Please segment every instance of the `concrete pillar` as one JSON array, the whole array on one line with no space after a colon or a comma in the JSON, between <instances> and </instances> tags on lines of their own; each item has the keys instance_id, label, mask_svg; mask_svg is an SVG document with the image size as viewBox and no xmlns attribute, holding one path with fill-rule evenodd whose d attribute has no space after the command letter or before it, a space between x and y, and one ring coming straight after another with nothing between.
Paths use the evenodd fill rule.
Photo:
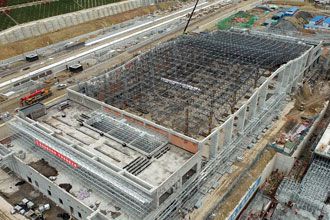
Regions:
<instances>
[{"instance_id":1,"label":"concrete pillar","mask_svg":"<svg viewBox=\"0 0 330 220\"><path fill-rule=\"evenodd\" d=\"M289 81L288 85L288 89L287 91L291 92L292 90L292 89L294 82L295 77L297 70L297 61L293 61L291 64L290 70Z\"/></svg>"},{"instance_id":2,"label":"concrete pillar","mask_svg":"<svg viewBox=\"0 0 330 220\"><path fill-rule=\"evenodd\" d=\"M65 23L67 26L71 26L72 24L70 17L71 16L64 16L63 19Z\"/></svg>"},{"instance_id":3,"label":"concrete pillar","mask_svg":"<svg viewBox=\"0 0 330 220\"><path fill-rule=\"evenodd\" d=\"M220 133L219 134L219 129L217 129L217 132L213 134L213 136L211 138L210 142L209 157L210 159L214 159L216 157L218 148L219 139Z\"/></svg>"},{"instance_id":4,"label":"concrete pillar","mask_svg":"<svg viewBox=\"0 0 330 220\"><path fill-rule=\"evenodd\" d=\"M102 12L104 16L105 17L109 16L109 13L106 7L104 8L102 8Z\"/></svg>"},{"instance_id":5,"label":"concrete pillar","mask_svg":"<svg viewBox=\"0 0 330 220\"><path fill-rule=\"evenodd\" d=\"M113 10L115 15L116 14L119 12L119 9L118 5L114 5Z\"/></svg>"},{"instance_id":6,"label":"concrete pillar","mask_svg":"<svg viewBox=\"0 0 330 220\"><path fill-rule=\"evenodd\" d=\"M0 43L4 44L8 42L7 41L4 34L1 34L0 37Z\"/></svg>"},{"instance_id":7,"label":"concrete pillar","mask_svg":"<svg viewBox=\"0 0 330 220\"><path fill-rule=\"evenodd\" d=\"M286 66L286 67L283 72L283 77L281 83L282 91L284 92L288 91L286 89L288 85L289 81L290 67L291 66Z\"/></svg>"},{"instance_id":8,"label":"concrete pillar","mask_svg":"<svg viewBox=\"0 0 330 220\"><path fill-rule=\"evenodd\" d=\"M98 13L98 18L101 18L105 16L103 10L101 9L96 10L98 11L97 15Z\"/></svg>"},{"instance_id":9,"label":"concrete pillar","mask_svg":"<svg viewBox=\"0 0 330 220\"><path fill-rule=\"evenodd\" d=\"M45 22L45 24L47 32L53 32L54 30L54 29L51 23L49 22Z\"/></svg>"},{"instance_id":10,"label":"concrete pillar","mask_svg":"<svg viewBox=\"0 0 330 220\"><path fill-rule=\"evenodd\" d=\"M198 152L196 153L197 155L196 160L197 158L197 171L196 171L198 175L201 171L201 167L202 155L202 148L204 147L203 143L199 142L198 143ZM180 181L179 183L182 188L182 177L181 175Z\"/></svg>"},{"instance_id":11,"label":"concrete pillar","mask_svg":"<svg viewBox=\"0 0 330 220\"><path fill-rule=\"evenodd\" d=\"M28 38L30 33L29 32L28 28L24 26L21 28L22 33L24 37L24 38Z\"/></svg>"},{"instance_id":12,"label":"concrete pillar","mask_svg":"<svg viewBox=\"0 0 330 220\"><path fill-rule=\"evenodd\" d=\"M33 25L32 28L32 30L31 30L34 36L39 36L40 35L39 31L37 27L37 25Z\"/></svg>"},{"instance_id":13,"label":"concrete pillar","mask_svg":"<svg viewBox=\"0 0 330 220\"><path fill-rule=\"evenodd\" d=\"M284 71L282 70L280 71L278 71L277 74L276 84L275 93L278 94L282 92L281 84L283 77L283 73Z\"/></svg>"},{"instance_id":14,"label":"concrete pillar","mask_svg":"<svg viewBox=\"0 0 330 220\"><path fill-rule=\"evenodd\" d=\"M268 82L266 82L266 84L265 82L261 88L259 88L259 95L258 108L258 112L261 112L262 111L264 106L265 106L265 103L268 92Z\"/></svg>"},{"instance_id":15,"label":"concrete pillar","mask_svg":"<svg viewBox=\"0 0 330 220\"><path fill-rule=\"evenodd\" d=\"M53 19L49 22L52 24L54 31L56 31L60 29L58 22L58 20L57 19Z\"/></svg>"},{"instance_id":16,"label":"concrete pillar","mask_svg":"<svg viewBox=\"0 0 330 220\"><path fill-rule=\"evenodd\" d=\"M24 36L20 29L16 29L12 31L14 32L13 33L15 37L15 39L19 40L23 39Z\"/></svg>"},{"instance_id":17,"label":"concrete pillar","mask_svg":"<svg viewBox=\"0 0 330 220\"><path fill-rule=\"evenodd\" d=\"M129 3L130 2L124 2L123 6L125 11L126 11L130 10Z\"/></svg>"},{"instance_id":18,"label":"concrete pillar","mask_svg":"<svg viewBox=\"0 0 330 220\"><path fill-rule=\"evenodd\" d=\"M112 11L110 7L106 7L107 13L106 12L107 16L111 16L112 15Z\"/></svg>"},{"instance_id":19,"label":"concrete pillar","mask_svg":"<svg viewBox=\"0 0 330 220\"><path fill-rule=\"evenodd\" d=\"M109 14L113 15L116 14L114 7L110 7L109 10L112 12Z\"/></svg>"},{"instance_id":20,"label":"concrete pillar","mask_svg":"<svg viewBox=\"0 0 330 220\"><path fill-rule=\"evenodd\" d=\"M66 26L65 21L61 18L59 18L58 21L60 28L65 28Z\"/></svg>"},{"instance_id":21,"label":"concrete pillar","mask_svg":"<svg viewBox=\"0 0 330 220\"><path fill-rule=\"evenodd\" d=\"M92 12L91 11L87 11L86 14L86 15L89 21L90 20L92 19Z\"/></svg>"},{"instance_id":22,"label":"concrete pillar","mask_svg":"<svg viewBox=\"0 0 330 220\"><path fill-rule=\"evenodd\" d=\"M298 83L300 83L302 81L303 75L303 69L304 61L304 57L303 57L299 59L297 63L295 78L295 81L293 83L293 87L296 88Z\"/></svg>"},{"instance_id":23,"label":"concrete pillar","mask_svg":"<svg viewBox=\"0 0 330 220\"><path fill-rule=\"evenodd\" d=\"M44 27L42 23L37 23L36 25L38 29L40 34L42 34L46 33L46 29L45 31Z\"/></svg>"},{"instance_id":24,"label":"concrete pillar","mask_svg":"<svg viewBox=\"0 0 330 220\"><path fill-rule=\"evenodd\" d=\"M252 96L252 97L251 101L249 105L249 110L251 118L249 119L253 120L256 114L257 110L258 96L260 94L256 93Z\"/></svg>"},{"instance_id":25,"label":"concrete pillar","mask_svg":"<svg viewBox=\"0 0 330 220\"><path fill-rule=\"evenodd\" d=\"M237 128L240 135L242 135L244 132L245 123L246 117L246 113L247 105L244 105L239 111L237 115L238 119Z\"/></svg>"},{"instance_id":26,"label":"concrete pillar","mask_svg":"<svg viewBox=\"0 0 330 220\"><path fill-rule=\"evenodd\" d=\"M138 5L137 1L132 1L131 4L132 4L132 8L136 8L140 6Z\"/></svg>"},{"instance_id":27,"label":"concrete pillar","mask_svg":"<svg viewBox=\"0 0 330 220\"><path fill-rule=\"evenodd\" d=\"M81 14L83 14L81 12L77 12L76 15L76 17L79 25L80 24L84 22L84 21Z\"/></svg>"},{"instance_id":28,"label":"concrete pillar","mask_svg":"<svg viewBox=\"0 0 330 220\"><path fill-rule=\"evenodd\" d=\"M230 144L232 140L233 128L233 122L234 120L232 116L231 118L230 118L225 122L224 127L224 145L225 147Z\"/></svg>"},{"instance_id":29,"label":"concrete pillar","mask_svg":"<svg viewBox=\"0 0 330 220\"><path fill-rule=\"evenodd\" d=\"M79 22L83 20L79 20L77 19L81 16L75 14L71 16L72 25L77 25L81 23Z\"/></svg>"}]
</instances>

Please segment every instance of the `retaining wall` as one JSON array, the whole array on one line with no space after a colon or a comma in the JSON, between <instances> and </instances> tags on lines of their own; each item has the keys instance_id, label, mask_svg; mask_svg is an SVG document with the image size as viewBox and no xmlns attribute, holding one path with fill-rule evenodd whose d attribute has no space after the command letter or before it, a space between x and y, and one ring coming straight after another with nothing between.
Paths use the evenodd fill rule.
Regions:
<instances>
[{"instance_id":1,"label":"retaining wall","mask_svg":"<svg viewBox=\"0 0 330 220\"><path fill-rule=\"evenodd\" d=\"M292 169L294 162L294 158L279 153L275 153L277 154L270 160L261 174L251 185L240 201L230 214L226 219L227 220L235 220L250 200L254 194L258 189L266 180L270 175L272 171L277 169L281 172L288 174L291 169Z\"/></svg>"},{"instance_id":2,"label":"retaining wall","mask_svg":"<svg viewBox=\"0 0 330 220\"><path fill-rule=\"evenodd\" d=\"M61 29L76 25L93 20L117 14L140 7L149 5L154 4L158 0L129 0L127 1L105 5L98 7L61 15L48 18L27 23L15 26L4 31L0 32L0 44L4 44L33 37L34 37Z\"/></svg>"}]
</instances>

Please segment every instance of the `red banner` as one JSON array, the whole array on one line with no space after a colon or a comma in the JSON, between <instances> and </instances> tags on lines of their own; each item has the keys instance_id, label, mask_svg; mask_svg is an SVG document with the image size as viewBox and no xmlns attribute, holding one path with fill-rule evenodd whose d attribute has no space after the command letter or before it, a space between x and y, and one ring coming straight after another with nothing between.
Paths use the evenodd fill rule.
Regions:
<instances>
[{"instance_id":1,"label":"red banner","mask_svg":"<svg viewBox=\"0 0 330 220\"><path fill-rule=\"evenodd\" d=\"M35 140L35 144L41 148L49 152L62 160L71 166L75 168L78 168L78 164L67 157L58 152L47 145L38 140Z\"/></svg>"}]
</instances>

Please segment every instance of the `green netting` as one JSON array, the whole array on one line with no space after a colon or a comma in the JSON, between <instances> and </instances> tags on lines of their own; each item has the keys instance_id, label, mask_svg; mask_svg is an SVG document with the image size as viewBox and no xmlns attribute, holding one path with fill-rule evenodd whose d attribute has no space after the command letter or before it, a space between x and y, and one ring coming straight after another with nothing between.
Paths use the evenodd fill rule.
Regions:
<instances>
[{"instance_id":1,"label":"green netting","mask_svg":"<svg viewBox=\"0 0 330 220\"><path fill-rule=\"evenodd\" d=\"M259 17L250 14L246 12L241 11L231 16L220 21L217 25L219 29L224 30L228 29L232 27L251 28L258 18Z\"/></svg>"}]
</instances>

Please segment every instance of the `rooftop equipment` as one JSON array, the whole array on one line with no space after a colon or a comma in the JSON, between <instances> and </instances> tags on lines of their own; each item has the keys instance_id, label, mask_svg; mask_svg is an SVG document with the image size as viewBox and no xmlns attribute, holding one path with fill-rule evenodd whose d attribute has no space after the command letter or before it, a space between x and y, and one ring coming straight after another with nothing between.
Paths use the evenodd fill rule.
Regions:
<instances>
[{"instance_id":1,"label":"rooftop equipment","mask_svg":"<svg viewBox=\"0 0 330 220\"><path fill-rule=\"evenodd\" d=\"M25 56L26 60L26 61L31 62L38 60L39 58L37 54L29 54Z\"/></svg>"},{"instance_id":2,"label":"rooftop equipment","mask_svg":"<svg viewBox=\"0 0 330 220\"><path fill-rule=\"evenodd\" d=\"M77 73L83 71L83 68L81 64L76 64L69 66L69 71L75 73Z\"/></svg>"}]
</instances>

